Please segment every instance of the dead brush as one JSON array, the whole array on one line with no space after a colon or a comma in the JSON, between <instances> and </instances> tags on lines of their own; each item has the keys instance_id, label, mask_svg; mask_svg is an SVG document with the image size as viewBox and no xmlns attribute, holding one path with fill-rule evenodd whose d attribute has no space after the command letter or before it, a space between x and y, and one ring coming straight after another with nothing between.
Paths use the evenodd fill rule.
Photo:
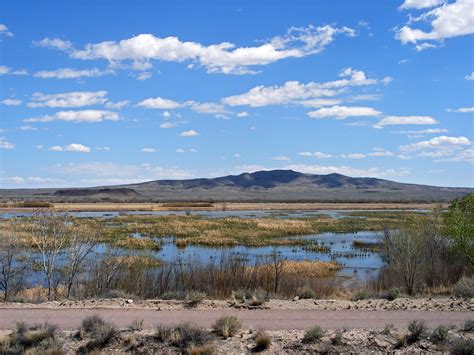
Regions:
<instances>
[{"instance_id":1,"label":"dead brush","mask_svg":"<svg viewBox=\"0 0 474 355\"><path fill-rule=\"evenodd\" d=\"M225 316L218 318L215 322L213 326L214 333L226 339L234 336L238 333L242 326L242 322L234 315Z\"/></svg>"},{"instance_id":2,"label":"dead brush","mask_svg":"<svg viewBox=\"0 0 474 355\"><path fill-rule=\"evenodd\" d=\"M93 315L87 317L83 319L81 326L77 335L81 338L87 338L91 339L85 344L78 349L78 353L88 353L92 351L102 349L111 343L117 338L118 334L116 327L112 324L106 321L97 315Z\"/></svg>"},{"instance_id":3,"label":"dead brush","mask_svg":"<svg viewBox=\"0 0 474 355\"><path fill-rule=\"evenodd\" d=\"M3 338L0 342L0 354L22 354L26 353L35 354L63 354L62 345L58 338L59 332L57 326L47 323L40 325L29 326L24 323L17 323L14 331L9 335Z\"/></svg>"}]
</instances>

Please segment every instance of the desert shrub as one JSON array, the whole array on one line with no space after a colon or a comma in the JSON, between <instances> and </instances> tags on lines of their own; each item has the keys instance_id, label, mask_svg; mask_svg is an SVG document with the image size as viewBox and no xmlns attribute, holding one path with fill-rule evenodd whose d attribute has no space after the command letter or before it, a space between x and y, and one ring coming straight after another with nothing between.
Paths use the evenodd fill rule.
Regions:
<instances>
[{"instance_id":1,"label":"desert shrub","mask_svg":"<svg viewBox=\"0 0 474 355\"><path fill-rule=\"evenodd\" d=\"M474 330L474 319L469 319L471 320L467 320L464 322L462 330L466 332L473 332Z\"/></svg>"},{"instance_id":2,"label":"desert shrub","mask_svg":"<svg viewBox=\"0 0 474 355\"><path fill-rule=\"evenodd\" d=\"M244 302L248 299L250 299L252 295L251 291L243 289L239 289L239 290L233 292L233 298L237 301Z\"/></svg>"},{"instance_id":3,"label":"desert shrub","mask_svg":"<svg viewBox=\"0 0 474 355\"><path fill-rule=\"evenodd\" d=\"M452 343L452 345L450 351L452 355L472 355L474 352L474 340L470 339L459 339Z\"/></svg>"},{"instance_id":4,"label":"desert shrub","mask_svg":"<svg viewBox=\"0 0 474 355\"><path fill-rule=\"evenodd\" d=\"M240 330L242 326L242 322L235 316L231 315L232 316L225 316L218 318L215 322L213 326L213 331L218 335L224 338L232 337Z\"/></svg>"},{"instance_id":5,"label":"desert shrub","mask_svg":"<svg viewBox=\"0 0 474 355\"><path fill-rule=\"evenodd\" d=\"M448 327L443 325L440 325L433 329L430 339L431 338L432 341L436 343L441 343L446 341L448 337L449 332L449 328Z\"/></svg>"},{"instance_id":6,"label":"desert shrub","mask_svg":"<svg viewBox=\"0 0 474 355\"><path fill-rule=\"evenodd\" d=\"M206 294L198 291L191 291L187 293L186 297L187 305L190 307L195 307L200 303L206 298Z\"/></svg>"},{"instance_id":7,"label":"desert shrub","mask_svg":"<svg viewBox=\"0 0 474 355\"><path fill-rule=\"evenodd\" d=\"M391 288L391 289L384 291L380 294L380 297L389 301L392 301L400 297L400 290L397 288Z\"/></svg>"},{"instance_id":8,"label":"desert shrub","mask_svg":"<svg viewBox=\"0 0 474 355\"><path fill-rule=\"evenodd\" d=\"M427 331L426 323L422 320L414 320L409 323L408 328L409 333L407 337L408 344L409 343L413 343L421 339L423 335L425 335Z\"/></svg>"},{"instance_id":9,"label":"desert shrub","mask_svg":"<svg viewBox=\"0 0 474 355\"><path fill-rule=\"evenodd\" d=\"M90 338L90 341L85 344L78 349L78 353L86 353L103 348L110 344L117 336L118 332L116 328L113 324L106 321L97 315L93 315L87 317L83 319L79 332L80 338Z\"/></svg>"},{"instance_id":10,"label":"desert shrub","mask_svg":"<svg viewBox=\"0 0 474 355\"><path fill-rule=\"evenodd\" d=\"M344 332L342 330L338 329L335 333L331 340L332 345L338 346L343 344L343 334Z\"/></svg>"},{"instance_id":11,"label":"desert shrub","mask_svg":"<svg viewBox=\"0 0 474 355\"><path fill-rule=\"evenodd\" d=\"M468 277L464 276L455 284L454 289L454 294L456 297L465 298L470 298L474 297L474 277Z\"/></svg>"},{"instance_id":12,"label":"desert shrub","mask_svg":"<svg viewBox=\"0 0 474 355\"><path fill-rule=\"evenodd\" d=\"M58 339L58 330L57 326L46 323L42 325L27 326L25 323L17 323L16 328L10 335L4 338L0 345L0 353L5 354L17 354L30 353L34 354L38 353L59 354L63 353L61 344Z\"/></svg>"},{"instance_id":13,"label":"desert shrub","mask_svg":"<svg viewBox=\"0 0 474 355\"><path fill-rule=\"evenodd\" d=\"M316 294L313 289L312 289L308 286L306 285L299 289L298 288L297 294L300 299L312 299L316 298Z\"/></svg>"},{"instance_id":14,"label":"desert shrub","mask_svg":"<svg viewBox=\"0 0 474 355\"><path fill-rule=\"evenodd\" d=\"M255 345L252 350L255 352L258 352L266 350L271 346L271 338L263 331L258 331L254 337Z\"/></svg>"},{"instance_id":15,"label":"desert shrub","mask_svg":"<svg viewBox=\"0 0 474 355\"><path fill-rule=\"evenodd\" d=\"M257 289L253 291L250 300L247 302L252 306L259 306L264 304L267 300L267 293L265 290L261 289Z\"/></svg>"},{"instance_id":16,"label":"desert shrub","mask_svg":"<svg viewBox=\"0 0 474 355\"><path fill-rule=\"evenodd\" d=\"M370 297L369 293L365 290L359 290L361 291L357 291L355 295L352 298L353 301L365 300L366 299L370 298Z\"/></svg>"},{"instance_id":17,"label":"desert shrub","mask_svg":"<svg viewBox=\"0 0 474 355\"><path fill-rule=\"evenodd\" d=\"M384 335L390 335L394 329L394 326L391 322L390 324L386 324L384 327L383 332Z\"/></svg>"},{"instance_id":18,"label":"desert shrub","mask_svg":"<svg viewBox=\"0 0 474 355\"><path fill-rule=\"evenodd\" d=\"M165 300L182 300L186 298L185 294L181 292L175 291L167 291L169 292L165 292L159 296L160 299Z\"/></svg>"},{"instance_id":19,"label":"desert shrub","mask_svg":"<svg viewBox=\"0 0 474 355\"><path fill-rule=\"evenodd\" d=\"M163 342L175 347L185 349L193 345L198 346L204 345L210 343L214 339L211 333L200 327L187 323L182 323L174 326L168 326L158 325L156 331L156 337L158 341Z\"/></svg>"},{"instance_id":20,"label":"desert shrub","mask_svg":"<svg viewBox=\"0 0 474 355\"><path fill-rule=\"evenodd\" d=\"M317 325L305 331L302 341L304 343L314 343L318 342L325 336L326 332L324 329Z\"/></svg>"},{"instance_id":21,"label":"desert shrub","mask_svg":"<svg viewBox=\"0 0 474 355\"><path fill-rule=\"evenodd\" d=\"M215 348L214 344L208 343L209 344L199 345L200 346L195 345L191 345L191 346L187 348L186 353L188 355L210 355L215 353Z\"/></svg>"},{"instance_id":22,"label":"desert shrub","mask_svg":"<svg viewBox=\"0 0 474 355\"><path fill-rule=\"evenodd\" d=\"M143 330L144 319L136 319L130 324L129 329L130 330L135 331L139 331Z\"/></svg>"}]
</instances>

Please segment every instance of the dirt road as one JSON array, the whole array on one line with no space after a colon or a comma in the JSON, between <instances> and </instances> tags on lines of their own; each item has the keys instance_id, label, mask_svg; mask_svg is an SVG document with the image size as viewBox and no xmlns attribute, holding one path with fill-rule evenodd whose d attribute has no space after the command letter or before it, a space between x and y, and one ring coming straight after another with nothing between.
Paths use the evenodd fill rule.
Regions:
<instances>
[{"instance_id":1,"label":"dirt road","mask_svg":"<svg viewBox=\"0 0 474 355\"><path fill-rule=\"evenodd\" d=\"M349 310L331 311L321 310L183 310L161 311L146 309L0 309L0 330L11 329L15 323L22 321L32 324L47 321L65 330L77 328L84 317L88 315L97 314L113 322L121 328L127 328L135 319L143 319L145 328L153 328L157 323L172 324L187 321L206 327L210 327L215 319L223 315L233 314L239 317L248 328L271 330L304 330L316 324L328 328L381 328L390 323L398 327L406 327L409 321L415 319L424 319L429 327L441 324L452 324L459 325L466 320L474 318L474 312L406 311L383 311Z\"/></svg>"}]
</instances>

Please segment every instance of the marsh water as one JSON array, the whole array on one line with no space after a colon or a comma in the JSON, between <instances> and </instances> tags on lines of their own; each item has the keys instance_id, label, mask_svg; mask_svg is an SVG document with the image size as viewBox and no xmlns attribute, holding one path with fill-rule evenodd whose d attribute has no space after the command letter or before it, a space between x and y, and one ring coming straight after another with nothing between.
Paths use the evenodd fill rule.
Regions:
<instances>
[{"instance_id":1,"label":"marsh water","mask_svg":"<svg viewBox=\"0 0 474 355\"><path fill-rule=\"evenodd\" d=\"M240 246L211 247L199 245L188 245L184 247L177 247L174 236L152 238L162 246L159 250L135 250L118 248L103 244L97 244L88 258L93 258L108 251L122 255L144 255L153 257L164 262L193 262L210 263L214 262L223 255L245 257L249 265L261 262L272 253L276 252L283 258L287 260L300 260L333 261L343 266L337 274L345 284L360 283L368 280L376 275L383 263L379 253L374 251L357 249L352 245L355 240L367 243L379 243L384 233L371 231L360 231L348 233L330 233L312 234L294 237L311 241L312 245L326 247L320 250L302 245L261 246L257 247L238 245ZM275 211L249 210L247 211L193 211L192 214L210 218L236 217L241 218L297 218L314 217L325 215L338 219L348 217L359 218L348 214L358 211L348 210L289 211ZM155 215L159 216L180 215L186 215L190 212L182 211L139 211L117 212L112 211L98 212L85 211L81 212L71 212L70 215L79 218L112 218L122 215ZM0 213L0 218L27 217L29 213L21 213ZM29 280L33 283L42 283L42 277L40 273L32 271ZM39 255L31 253L28 257L39 261ZM130 235L135 238L146 238L137 233ZM424 212L419 210L415 212Z\"/></svg>"}]
</instances>

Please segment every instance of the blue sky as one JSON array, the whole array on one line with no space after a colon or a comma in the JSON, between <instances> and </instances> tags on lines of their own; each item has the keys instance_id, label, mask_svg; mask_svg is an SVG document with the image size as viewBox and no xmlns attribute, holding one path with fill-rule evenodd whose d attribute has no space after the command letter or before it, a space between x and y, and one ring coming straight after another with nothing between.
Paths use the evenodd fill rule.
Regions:
<instances>
[{"instance_id":1,"label":"blue sky","mask_svg":"<svg viewBox=\"0 0 474 355\"><path fill-rule=\"evenodd\" d=\"M103 185L170 178L210 177L266 169L282 168L317 174L336 172L352 176L371 176L405 182L450 186L474 186L474 89L473 33L474 29L474 5L470 0L312 1L74 1L44 1L4 0L0 12L0 186L6 188Z\"/></svg>"}]
</instances>

